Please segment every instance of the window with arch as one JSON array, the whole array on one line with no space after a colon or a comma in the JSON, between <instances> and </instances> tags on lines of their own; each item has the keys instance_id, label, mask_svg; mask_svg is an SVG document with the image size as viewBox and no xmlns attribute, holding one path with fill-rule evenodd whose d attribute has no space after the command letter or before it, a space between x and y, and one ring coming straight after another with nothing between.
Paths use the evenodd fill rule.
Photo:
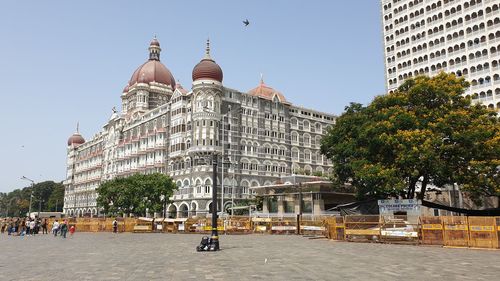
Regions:
<instances>
[{"instance_id":1,"label":"window with arch","mask_svg":"<svg viewBox=\"0 0 500 281\"><path fill-rule=\"evenodd\" d=\"M299 150L296 148L292 148L292 161L299 161Z\"/></svg>"},{"instance_id":2,"label":"window with arch","mask_svg":"<svg viewBox=\"0 0 500 281\"><path fill-rule=\"evenodd\" d=\"M249 185L248 181L244 180L241 182L242 190L242 194L249 194Z\"/></svg>"},{"instance_id":3,"label":"window with arch","mask_svg":"<svg viewBox=\"0 0 500 281\"><path fill-rule=\"evenodd\" d=\"M294 131L292 132L291 133L291 142L297 144L298 142L298 133Z\"/></svg>"},{"instance_id":4,"label":"window with arch","mask_svg":"<svg viewBox=\"0 0 500 281\"><path fill-rule=\"evenodd\" d=\"M211 185L212 185L210 180L208 179L206 179L205 182L204 187L205 185L205 192L206 194L210 194L211 192Z\"/></svg>"},{"instance_id":5,"label":"window with arch","mask_svg":"<svg viewBox=\"0 0 500 281\"><path fill-rule=\"evenodd\" d=\"M304 120L303 123L303 130L308 131L310 131L310 122L308 120Z\"/></svg>"},{"instance_id":6,"label":"window with arch","mask_svg":"<svg viewBox=\"0 0 500 281\"><path fill-rule=\"evenodd\" d=\"M306 133L306 134L303 135L303 138L304 146L311 146L311 139L310 135Z\"/></svg>"}]
</instances>

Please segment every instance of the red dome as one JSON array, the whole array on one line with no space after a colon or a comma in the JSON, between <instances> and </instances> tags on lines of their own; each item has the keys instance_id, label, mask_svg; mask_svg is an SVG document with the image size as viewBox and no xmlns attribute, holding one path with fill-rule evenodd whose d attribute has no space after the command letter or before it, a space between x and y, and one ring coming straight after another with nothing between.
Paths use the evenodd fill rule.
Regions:
<instances>
[{"instance_id":1,"label":"red dome","mask_svg":"<svg viewBox=\"0 0 500 281\"><path fill-rule=\"evenodd\" d=\"M175 79L171 73L160 61L156 60L149 60L138 68L133 74L129 82L129 87L137 83L147 83L154 82L161 83L166 85L170 85L175 90Z\"/></svg>"},{"instance_id":2,"label":"red dome","mask_svg":"<svg viewBox=\"0 0 500 281\"><path fill-rule=\"evenodd\" d=\"M212 60L213 59L205 58L200 61L194 68L192 73L192 77L193 81L195 81L199 79L210 79L218 81L218 82L222 82L223 78L223 74L222 70L219 65Z\"/></svg>"},{"instance_id":3,"label":"red dome","mask_svg":"<svg viewBox=\"0 0 500 281\"><path fill-rule=\"evenodd\" d=\"M85 143L85 141L83 137L78 133L74 133L68 140L68 146L71 146L73 144L77 145L81 145L81 144Z\"/></svg>"},{"instance_id":4,"label":"red dome","mask_svg":"<svg viewBox=\"0 0 500 281\"><path fill-rule=\"evenodd\" d=\"M128 93L129 89L129 85L127 84L123 90L122 92L124 93Z\"/></svg>"}]
</instances>

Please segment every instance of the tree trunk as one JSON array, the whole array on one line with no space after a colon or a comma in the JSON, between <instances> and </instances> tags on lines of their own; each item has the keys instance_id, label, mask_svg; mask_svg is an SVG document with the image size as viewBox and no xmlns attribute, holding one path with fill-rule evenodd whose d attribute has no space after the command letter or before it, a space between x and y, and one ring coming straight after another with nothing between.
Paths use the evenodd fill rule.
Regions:
<instances>
[{"instance_id":1,"label":"tree trunk","mask_svg":"<svg viewBox=\"0 0 500 281\"><path fill-rule=\"evenodd\" d=\"M424 177L422 183L421 191L418 197L418 199L423 200L425 193L426 189L429 179L427 175L424 175Z\"/></svg>"},{"instance_id":2,"label":"tree trunk","mask_svg":"<svg viewBox=\"0 0 500 281\"><path fill-rule=\"evenodd\" d=\"M415 188L416 184L418 180L418 177L414 178L410 178L408 191L407 193L407 197L408 199L412 199L414 198Z\"/></svg>"}]
</instances>

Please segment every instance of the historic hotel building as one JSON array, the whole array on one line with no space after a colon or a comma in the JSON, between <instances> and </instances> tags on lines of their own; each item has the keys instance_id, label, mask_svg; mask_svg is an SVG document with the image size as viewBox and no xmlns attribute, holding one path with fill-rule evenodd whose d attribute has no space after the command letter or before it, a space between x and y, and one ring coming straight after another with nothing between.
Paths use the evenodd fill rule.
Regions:
<instances>
[{"instance_id":1,"label":"historic hotel building","mask_svg":"<svg viewBox=\"0 0 500 281\"><path fill-rule=\"evenodd\" d=\"M500 0L381 0L385 54L386 86L388 91L393 91L409 77L421 74L434 75L441 71L450 72L465 77L472 85L465 94L472 97L473 102L481 103L493 109L500 109L500 14L499 10Z\"/></svg>"},{"instance_id":2,"label":"historic hotel building","mask_svg":"<svg viewBox=\"0 0 500 281\"><path fill-rule=\"evenodd\" d=\"M273 184L283 176L288 176L294 173L311 174L325 174L331 172L331 163L319 153L320 139L335 120L333 115L293 105L279 92L260 81L256 87L246 93L223 86L223 73L221 67L211 58L208 40L205 57L193 68L191 90L186 90L176 81L171 73L160 61L160 43L154 38L149 47L149 60L137 68L121 94L122 106L121 113L114 110L110 119L92 139L85 141L78 131L67 140L67 177L65 181L64 212L69 215L81 216L85 214L96 215L100 211L96 205L96 188L104 181L137 173L165 173L173 178L178 187L167 208L170 215L181 217L206 214L210 208L212 183L211 176L212 167L207 158L214 153L224 154L224 171L219 163L219 183L223 183L224 189L225 207L231 204L231 200L240 200L252 196L249 187Z\"/></svg>"}]
</instances>

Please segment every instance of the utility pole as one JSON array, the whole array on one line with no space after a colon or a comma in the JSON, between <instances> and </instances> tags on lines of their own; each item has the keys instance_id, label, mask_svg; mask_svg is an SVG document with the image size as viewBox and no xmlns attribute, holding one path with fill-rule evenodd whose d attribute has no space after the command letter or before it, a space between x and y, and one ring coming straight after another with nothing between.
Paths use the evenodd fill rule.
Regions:
<instances>
[{"instance_id":1,"label":"utility pole","mask_svg":"<svg viewBox=\"0 0 500 281\"><path fill-rule=\"evenodd\" d=\"M40 195L39 202L38 217L39 219L40 217L40 213L41 211L42 199Z\"/></svg>"},{"instance_id":2,"label":"utility pole","mask_svg":"<svg viewBox=\"0 0 500 281\"><path fill-rule=\"evenodd\" d=\"M32 215L31 214L31 208L33 195L34 189L34 181L24 176L22 176L21 179L24 180L30 181L31 183L32 188L30 198L29 209L28 216Z\"/></svg>"},{"instance_id":3,"label":"utility pole","mask_svg":"<svg viewBox=\"0 0 500 281\"><path fill-rule=\"evenodd\" d=\"M212 202L212 230L210 250L213 251L218 251L219 249L219 240L217 226L217 192L217 154L213 152L212 166L213 164L213 179Z\"/></svg>"}]
</instances>

